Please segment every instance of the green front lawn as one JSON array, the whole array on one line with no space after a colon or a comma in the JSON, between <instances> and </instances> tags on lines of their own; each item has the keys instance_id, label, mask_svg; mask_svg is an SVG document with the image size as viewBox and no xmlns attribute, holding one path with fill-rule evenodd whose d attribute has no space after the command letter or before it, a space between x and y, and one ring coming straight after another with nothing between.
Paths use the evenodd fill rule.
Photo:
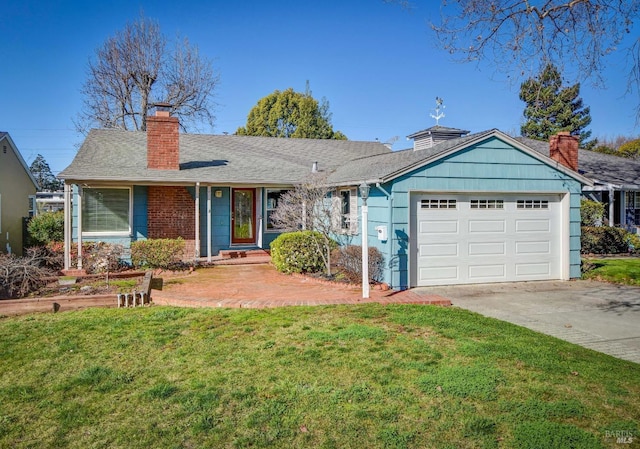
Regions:
<instances>
[{"instance_id":1,"label":"green front lawn","mask_svg":"<svg viewBox=\"0 0 640 449\"><path fill-rule=\"evenodd\" d=\"M295 307L264 310L186 309L159 307L131 309L101 309L0 319L0 447L23 448L262 448L579 448L618 447L616 435L635 435L634 448L640 438L640 365L607 356L509 324L458 309L427 306L383 306L373 304L358 306Z\"/></svg>"},{"instance_id":2,"label":"green front lawn","mask_svg":"<svg viewBox=\"0 0 640 449\"><path fill-rule=\"evenodd\" d=\"M625 258L615 259L586 259L586 265L588 269L583 276L583 278L630 285L640 285L640 258Z\"/></svg>"}]
</instances>

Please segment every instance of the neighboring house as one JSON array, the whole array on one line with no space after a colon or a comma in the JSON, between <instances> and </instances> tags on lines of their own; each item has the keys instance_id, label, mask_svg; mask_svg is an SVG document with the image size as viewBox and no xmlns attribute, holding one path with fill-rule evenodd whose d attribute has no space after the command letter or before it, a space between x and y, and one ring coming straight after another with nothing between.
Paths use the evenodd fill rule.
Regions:
<instances>
[{"instance_id":1,"label":"neighboring house","mask_svg":"<svg viewBox=\"0 0 640 449\"><path fill-rule=\"evenodd\" d=\"M35 216L46 212L56 212L64 210L64 191L55 191L51 192L47 191L48 192L37 192L35 199Z\"/></svg>"},{"instance_id":2,"label":"neighboring house","mask_svg":"<svg viewBox=\"0 0 640 449\"><path fill-rule=\"evenodd\" d=\"M605 222L611 226L619 226L640 234L640 161L581 149L578 154L578 171L586 177L592 180L595 185L583 187L583 197L605 203ZM517 139L539 152L544 154L548 149L548 145L544 142L518 137Z\"/></svg>"},{"instance_id":3,"label":"neighboring house","mask_svg":"<svg viewBox=\"0 0 640 449\"><path fill-rule=\"evenodd\" d=\"M0 252L23 255L23 220L31 215L35 196L38 186L28 167L10 136L7 132L0 132Z\"/></svg>"},{"instance_id":4,"label":"neighboring house","mask_svg":"<svg viewBox=\"0 0 640 449\"><path fill-rule=\"evenodd\" d=\"M268 219L282 192L308 179L313 169L324 173L329 184L335 188L336 208L347 220L337 220L341 232L352 235L352 244L360 244L359 210L362 203L357 188L364 180L370 185L368 234L370 245L380 248L387 264L383 280L396 289L425 285L573 278L580 276L580 198L582 186L593 184L579 173L555 161L577 154L577 139L561 135L551 142L555 160L495 129L467 136L467 131L450 132L442 142L435 127L416 137L416 149L393 152L381 143L371 142L180 134L178 120L161 111L147 121L147 133L113 130L91 130L73 162L59 176L65 180L66 217L65 248L66 268L70 268L70 243L85 240L99 240L128 245L137 239L183 237L189 244L193 258L210 257L230 248L267 248L279 232ZM420 138L433 139L425 144Z\"/></svg>"}]
</instances>

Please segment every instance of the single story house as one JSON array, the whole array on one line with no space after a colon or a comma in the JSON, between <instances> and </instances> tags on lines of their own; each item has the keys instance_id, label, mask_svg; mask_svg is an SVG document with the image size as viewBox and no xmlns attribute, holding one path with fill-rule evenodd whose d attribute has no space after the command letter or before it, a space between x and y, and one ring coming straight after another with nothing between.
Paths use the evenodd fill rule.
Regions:
<instances>
[{"instance_id":1,"label":"single story house","mask_svg":"<svg viewBox=\"0 0 640 449\"><path fill-rule=\"evenodd\" d=\"M594 185L584 185L582 195L586 198L605 203L605 225L622 227L632 232L640 233L640 161L592 151L580 149L578 156L578 169L579 173L591 180ZM518 137L516 139L542 154L548 153L548 146L544 142Z\"/></svg>"},{"instance_id":2,"label":"single story house","mask_svg":"<svg viewBox=\"0 0 640 449\"><path fill-rule=\"evenodd\" d=\"M21 256L23 252L23 246L24 236L23 227L24 220L33 214L36 193L38 186L27 165L10 136L8 132L0 132L0 252L11 253Z\"/></svg>"},{"instance_id":3,"label":"single story house","mask_svg":"<svg viewBox=\"0 0 640 449\"><path fill-rule=\"evenodd\" d=\"M349 219L339 221L336 231L351 234L353 244L360 244L362 231L367 232L369 245L378 247L385 257L384 281L395 289L429 285L579 278L580 274L580 201L582 186L594 184L570 164L577 159L577 140L569 135L553 136L546 155L495 129L473 134L461 130L434 137L439 127L414 135L415 149L394 152L377 142L180 134L178 120L163 110L148 118L146 133L116 130L91 130L72 163L59 176L65 180L65 267L70 268L70 243L98 239L127 246L137 239L183 237L189 244L194 258L211 257L226 249L269 248L269 244L280 232L269 220L281 193L308 179L314 170L324 172L328 183L335 188L338 212ZM365 182L371 187L368 200L369 220L366 231L359 222L362 201L357 186Z\"/></svg>"}]
</instances>

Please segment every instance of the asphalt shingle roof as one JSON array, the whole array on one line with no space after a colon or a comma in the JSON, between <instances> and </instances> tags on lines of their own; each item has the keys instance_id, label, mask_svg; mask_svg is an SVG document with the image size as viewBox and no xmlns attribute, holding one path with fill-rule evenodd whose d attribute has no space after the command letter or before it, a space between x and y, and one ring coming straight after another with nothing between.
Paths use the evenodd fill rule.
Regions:
<instances>
[{"instance_id":1,"label":"asphalt shingle roof","mask_svg":"<svg viewBox=\"0 0 640 449\"><path fill-rule=\"evenodd\" d=\"M578 169L579 173L597 183L640 187L640 161L596 152L582 149L578 151ZM548 156L549 152L549 143L522 137L516 137L515 139L542 154Z\"/></svg>"},{"instance_id":2,"label":"asphalt shingle roof","mask_svg":"<svg viewBox=\"0 0 640 449\"><path fill-rule=\"evenodd\" d=\"M445 141L426 149L415 151L411 149L392 152L384 144L372 142L308 139L294 139L225 135L180 134L180 170L147 169L145 132L113 130L91 130L73 161L58 177L73 181L110 181L180 183L196 183L287 185L300 183L308 179L313 162L318 162L320 171L328 173L328 181L334 185L354 184L363 181L386 181L401 173L426 164L453 149L489 136L498 130L489 130ZM640 186L640 162L585 150L579 150L579 173L597 182ZM514 139L544 156L549 156L549 143L518 137Z\"/></svg>"},{"instance_id":3,"label":"asphalt shingle roof","mask_svg":"<svg viewBox=\"0 0 640 449\"><path fill-rule=\"evenodd\" d=\"M294 184L302 182L309 176L313 163L318 162L319 171L332 171L349 161L367 156L392 153L390 149L381 143L371 142L310 139L295 139L243 136L180 134L180 170L159 170L147 168L146 151L146 133L116 130L91 130L72 163L58 177L73 181L116 181L149 182L199 182L245 184Z\"/></svg>"}]
</instances>

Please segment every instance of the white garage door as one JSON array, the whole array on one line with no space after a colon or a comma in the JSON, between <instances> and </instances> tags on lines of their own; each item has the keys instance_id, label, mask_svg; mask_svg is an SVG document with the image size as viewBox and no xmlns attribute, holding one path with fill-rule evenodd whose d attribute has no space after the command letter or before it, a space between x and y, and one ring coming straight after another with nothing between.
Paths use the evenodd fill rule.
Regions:
<instances>
[{"instance_id":1,"label":"white garage door","mask_svg":"<svg viewBox=\"0 0 640 449\"><path fill-rule=\"evenodd\" d=\"M414 240L412 263L413 284L419 286L560 279L562 274L561 263L562 224L560 195L439 195L419 194L412 197L412 236Z\"/></svg>"}]
</instances>

